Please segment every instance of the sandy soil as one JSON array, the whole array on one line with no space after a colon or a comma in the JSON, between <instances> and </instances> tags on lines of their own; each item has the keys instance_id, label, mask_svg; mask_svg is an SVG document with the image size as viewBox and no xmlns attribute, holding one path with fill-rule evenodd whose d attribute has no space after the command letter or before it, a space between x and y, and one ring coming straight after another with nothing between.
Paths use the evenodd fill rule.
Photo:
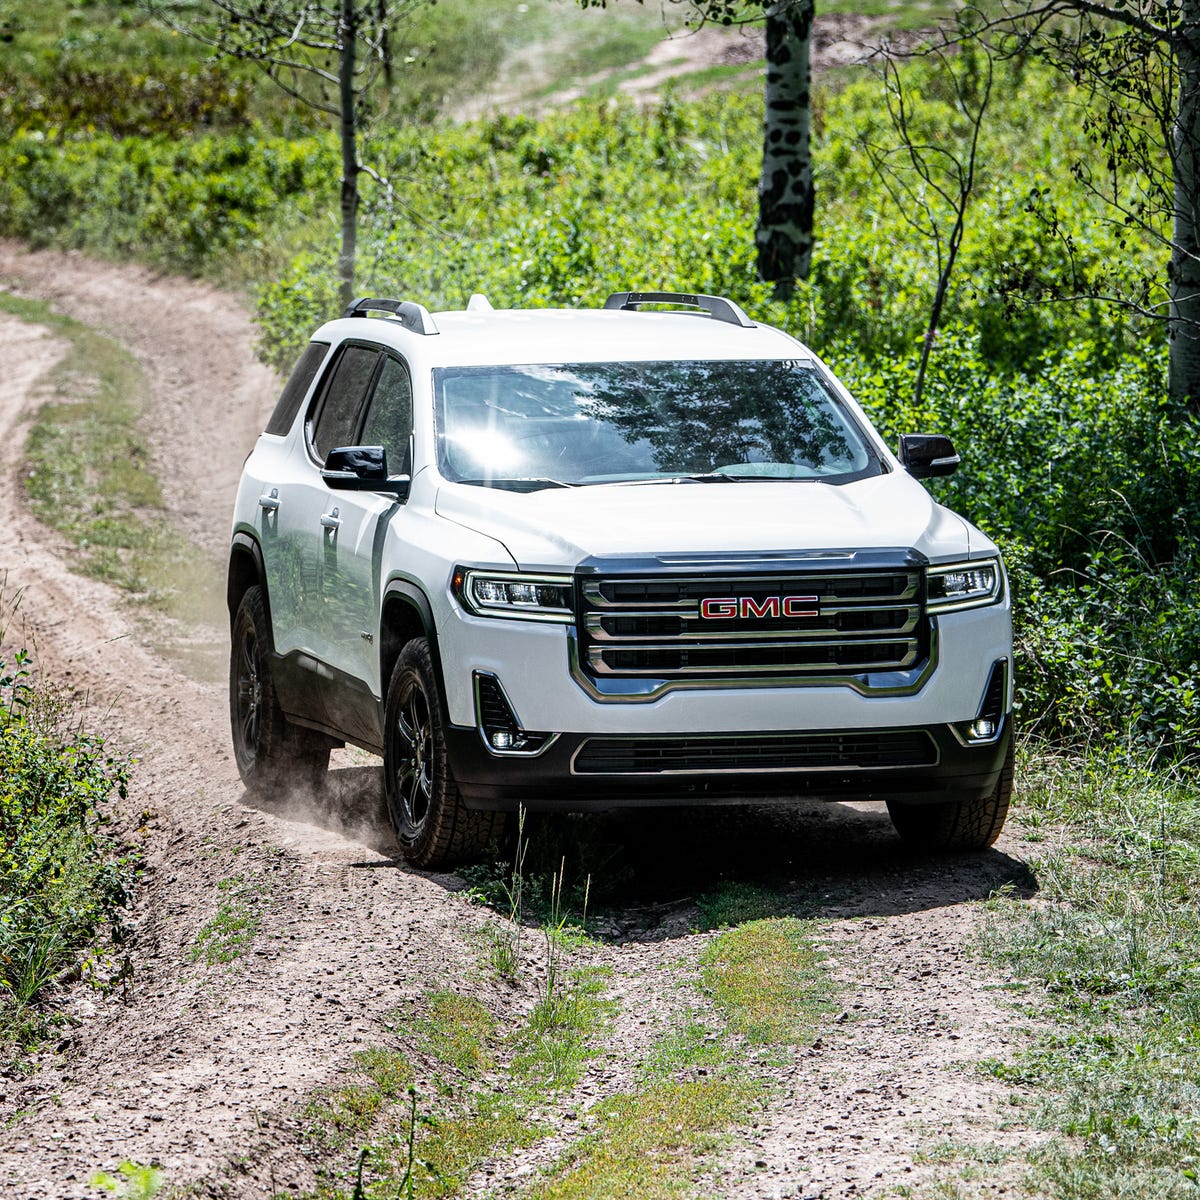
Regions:
<instances>
[{"instance_id":1,"label":"sandy soil","mask_svg":"<svg viewBox=\"0 0 1200 1200\"><path fill-rule=\"evenodd\" d=\"M243 791L231 762L224 685L192 678L156 648L164 640L156 621L108 587L71 573L71 548L32 520L20 483L25 417L36 408L62 344L35 327L0 316L6 385L0 390L0 574L24 596L10 640L24 635L45 673L87 696L92 724L139 759L126 816L148 856L127 985L107 996L77 984L65 998L72 1026L36 1059L31 1073L0 1076L0 1194L15 1200L95 1196L88 1178L126 1158L161 1164L170 1181L219 1198L298 1194L315 1180L298 1133L304 1099L338 1079L356 1048L385 1038L385 1021L433 987L472 990L503 1016L531 1002L533 990L501 991L480 968L477 932L486 916L463 901L457 876L417 873L400 864L382 811L378 771L343 756L321 798L256 800ZM753 1128L738 1131L717 1176L721 1193L737 1197L850 1197L918 1187L937 1168L913 1164L917 1148L949 1137L978 1145L1009 1144L1019 1135L1001 1129L1002 1091L973 1070L979 1059L1004 1053L1013 1016L994 977L971 956L979 900L1023 872L1009 841L982 855L929 863L904 856L883 812L868 804L613 817L602 832L629 847L629 903L604 917L609 940L593 956L613 969L612 992L621 1003L606 1049L564 1107L582 1108L628 1083L640 1048L705 999L676 985L702 944L694 898L725 877L781 887L801 911L823 919L833 968L844 983L842 1017L788 1066L773 1066L779 1096ZM273 403L277 383L253 360L248 316L236 298L213 288L63 254L30 252L0 242L0 288L43 299L128 345L148 374L154 401L146 423L174 520L218 572L241 462ZM227 966L207 966L191 956L197 932L238 888L252 888L262 924L249 953ZM561 1121L555 1138L480 1171L468 1191L514 1189L572 1137L573 1122ZM221 647L225 632L218 623L194 634ZM1009 1181L999 1174L977 1188L1002 1192Z\"/></svg>"}]
</instances>

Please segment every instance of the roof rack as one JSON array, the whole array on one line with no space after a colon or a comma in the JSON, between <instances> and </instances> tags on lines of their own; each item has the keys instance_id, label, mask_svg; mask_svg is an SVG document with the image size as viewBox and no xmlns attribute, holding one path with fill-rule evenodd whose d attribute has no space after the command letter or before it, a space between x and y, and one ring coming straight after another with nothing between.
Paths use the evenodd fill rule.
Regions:
<instances>
[{"instance_id":1,"label":"roof rack","mask_svg":"<svg viewBox=\"0 0 1200 1200\"><path fill-rule=\"evenodd\" d=\"M755 328L754 324L735 303L725 298L710 295L667 292L622 292L610 295L603 306L607 310L637 311L642 304L674 304L703 309L712 319L746 328Z\"/></svg>"},{"instance_id":2,"label":"roof rack","mask_svg":"<svg viewBox=\"0 0 1200 1200\"><path fill-rule=\"evenodd\" d=\"M344 311L343 317L366 317L369 312L380 312L388 314L399 321L407 330L426 336L435 335L440 332L427 309L423 306L414 302L376 298L362 297L354 300Z\"/></svg>"}]
</instances>

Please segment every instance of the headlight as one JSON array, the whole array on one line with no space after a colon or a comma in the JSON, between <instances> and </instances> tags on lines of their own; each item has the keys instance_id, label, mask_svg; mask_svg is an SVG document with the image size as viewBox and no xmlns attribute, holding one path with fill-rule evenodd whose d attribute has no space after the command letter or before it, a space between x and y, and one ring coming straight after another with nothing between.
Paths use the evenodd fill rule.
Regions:
<instances>
[{"instance_id":1,"label":"headlight","mask_svg":"<svg viewBox=\"0 0 1200 1200\"><path fill-rule=\"evenodd\" d=\"M456 597L466 610L475 615L564 623L573 623L573 579L569 576L545 575L480 571L458 568L454 573L452 586Z\"/></svg>"},{"instance_id":2,"label":"headlight","mask_svg":"<svg viewBox=\"0 0 1200 1200\"><path fill-rule=\"evenodd\" d=\"M1003 574L999 559L988 559L975 562L964 562L931 566L927 572L928 596L928 612L933 613L945 613L993 604L1001 597Z\"/></svg>"}]
</instances>

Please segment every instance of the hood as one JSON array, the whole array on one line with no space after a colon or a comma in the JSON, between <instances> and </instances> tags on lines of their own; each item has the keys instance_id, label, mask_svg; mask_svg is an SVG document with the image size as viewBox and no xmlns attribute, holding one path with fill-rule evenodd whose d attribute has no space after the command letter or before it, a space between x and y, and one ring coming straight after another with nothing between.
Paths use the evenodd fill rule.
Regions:
<instances>
[{"instance_id":1,"label":"hood","mask_svg":"<svg viewBox=\"0 0 1200 1200\"><path fill-rule=\"evenodd\" d=\"M692 553L715 554L797 550L916 549L933 561L960 558L987 541L955 514L936 504L922 486L901 470L843 485L814 482L699 482L604 485L521 493L461 484L444 484L438 491L434 509L442 517L502 542L522 570L569 571L585 560Z\"/></svg>"}]
</instances>

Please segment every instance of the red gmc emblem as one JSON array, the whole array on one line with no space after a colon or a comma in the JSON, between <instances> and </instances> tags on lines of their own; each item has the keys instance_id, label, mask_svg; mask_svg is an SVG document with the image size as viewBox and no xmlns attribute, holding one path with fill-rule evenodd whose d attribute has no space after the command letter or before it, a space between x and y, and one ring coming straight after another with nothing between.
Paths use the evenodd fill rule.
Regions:
<instances>
[{"instance_id":1,"label":"red gmc emblem","mask_svg":"<svg viewBox=\"0 0 1200 1200\"><path fill-rule=\"evenodd\" d=\"M779 618L811 618L819 615L819 596L773 596L758 600L751 597L734 597L704 598L700 604L700 616L705 619Z\"/></svg>"}]
</instances>

